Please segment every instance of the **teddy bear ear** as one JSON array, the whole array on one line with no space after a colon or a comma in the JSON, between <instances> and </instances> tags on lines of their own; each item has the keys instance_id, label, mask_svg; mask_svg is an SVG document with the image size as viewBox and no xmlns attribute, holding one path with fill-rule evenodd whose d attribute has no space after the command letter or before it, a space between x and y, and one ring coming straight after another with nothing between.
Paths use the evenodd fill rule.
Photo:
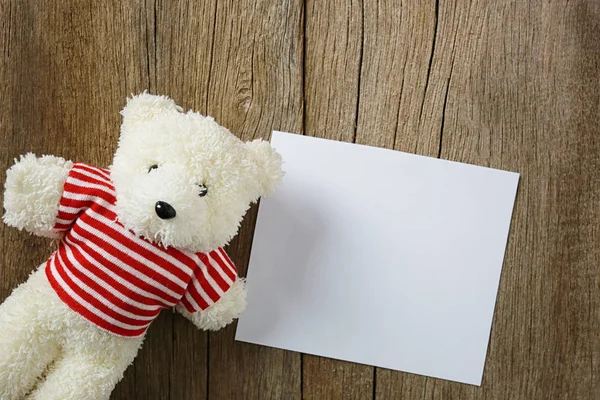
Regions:
<instances>
[{"instance_id":1,"label":"teddy bear ear","mask_svg":"<svg viewBox=\"0 0 600 400\"><path fill-rule=\"evenodd\" d=\"M145 91L138 95L132 95L132 97L127 99L127 103L121 112L123 119L123 123L127 125L132 125L149 120L162 113L176 111L181 112L182 108L176 105L174 101L167 96L153 95Z\"/></svg>"},{"instance_id":2,"label":"teddy bear ear","mask_svg":"<svg viewBox=\"0 0 600 400\"><path fill-rule=\"evenodd\" d=\"M260 185L260 191L259 196L268 196L273 193L282 180L284 173L282 170L282 158L268 142L260 139L245 143L245 145L249 152L253 161L257 167L257 181Z\"/></svg>"}]
</instances>

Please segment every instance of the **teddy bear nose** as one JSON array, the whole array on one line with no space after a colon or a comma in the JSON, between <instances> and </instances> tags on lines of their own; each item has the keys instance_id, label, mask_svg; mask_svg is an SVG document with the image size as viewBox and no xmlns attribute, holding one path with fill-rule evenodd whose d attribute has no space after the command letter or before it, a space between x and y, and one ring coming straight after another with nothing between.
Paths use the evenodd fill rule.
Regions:
<instances>
[{"instance_id":1,"label":"teddy bear nose","mask_svg":"<svg viewBox=\"0 0 600 400\"><path fill-rule=\"evenodd\" d=\"M161 201L157 201L155 207L155 211L158 217L165 220L174 218L176 215L176 210L168 203Z\"/></svg>"}]
</instances>

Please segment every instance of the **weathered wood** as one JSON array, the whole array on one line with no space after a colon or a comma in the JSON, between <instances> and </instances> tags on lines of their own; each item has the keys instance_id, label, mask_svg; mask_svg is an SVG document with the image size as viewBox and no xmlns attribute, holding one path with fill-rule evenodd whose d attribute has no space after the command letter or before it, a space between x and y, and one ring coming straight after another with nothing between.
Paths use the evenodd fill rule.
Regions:
<instances>
[{"instance_id":1,"label":"weathered wood","mask_svg":"<svg viewBox=\"0 0 600 400\"><path fill-rule=\"evenodd\" d=\"M538 2L503 4L458 2L440 3L436 44L429 82L437 80L436 92L446 97L441 114L442 158L517 171L522 173L500 288L483 384L481 388L378 370L377 398L544 399L550 398L591 399L600 396L598 362L600 358L599 267L597 203L600 189L595 172L599 167L600 130L596 121L600 106L598 74L600 70L600 47L598 43L600 9L597 3Z\"/></svg>"},{"instance_id":2,"label":"weathered wood","mask_svg":"<svg viewBox=\"0 0 600 400\"><path fill-rule=\"evenodd\" d=\"M298 0L287 2L249 1L227 2L217 2L208 90L207 113L244 140L269 137L271 130L276 129L295 132L302 132L302 48L303 22L302 3ZM209 372L208 393L209 399L299 399L301 395L299 354L234 341L235 324L221 331L209 334ZM253 207L245 218L238 235L228 247L229 254L238 267L241 275L245 276L250 253L257 208Z\"/></svg>"},{"instance_id":3,"label":"weathered wood","mask_svg":"<svg viewBox=\"0 0 600 400\"><path fill-rule=\"evenodd\" d=\"M149 43L149 89L154 93L167 94L185 109L192 109L206 114L208 87L214 33L216 2L212 1L194 2L170 2L157 0L149 2L147 10L151 23L147 24L153 38ZM172 352L169 356L170 364L152 367L169 375L169 399L206 399L208 386L208 334L195 328L189 321L179 315L172 315ZM153 360L147 360L151 365Z\"/></svg>"},{"instance_id":4,"label":"weathered wood","mask_svg":"<svg viewBox=\"0 0 600 400\"><path fill-rule=\"evenodd\" d=\"M497 304L482 388L305 355L234 342L235 325L211 334L199 332L181 317L165 311L152 326L141 353L114 392L113 399L299 399L357 398L362 399L591 399L600 398L600 299L599 201L600 129L597 120L600 113L600 3L593 1L470 2L465 0L414 2L356 0L268 2L180 1L149 0L123 3L104 1L88 4L67 0L46 2L0 1L0 82L1 131L0 169L4 170L23 152L47 153L104 166L109 165L117 143L120 110L127 95L144 89L172 95L182 106L210 114L244 140L268 136L272 128L517 171L522 174ZM0 225L0 301L54 249L49 242ZM246 273L257 207L251 209L229 250L242 275Z\"/></svg>"},{"instance_id":5,"label":"weathered wood","mask_svg":"<svg viewBox=\"0 0 600 400\"><path fill-rule=\"evenodd\" d=\"M474 18L472 25L480 23L481 18L477 13L482 9L467 2L449 3L431 1L426 5L408 2L399 7L391 2L378 3L378 8L367 3L365 25L367 51L363 60L363 75L361 82L365 85L360 97L361 109L359 123L366 135L366 140L375 140L375 144L409 152L434 157L440 157L442 135L445 131L445 121L450 79L455 68L460 69L462 65L455 61L457 31L463 32L468 18ZM376 399L395 399L399 398L422 399L442 399L455 398L466 399L475 391L474 387L417 375L402 373L385 369L376 369ZM390 82L389 86L378 82ZM470 51L465 42L465 50Z\"/></svg>"},{"instance_id":6,"label":"weathered wood","mask_svg":"<svg viewBox=\"0 0 600 400\"><path fill-rule=\"evenodd\" d=\"M143 9L138 2L107 4L71 1L49 2L25 1L3 1L0 16L2 30L2 86L0 90L2 113L1 123L0 169L5 170L19 154L30 151L40 154L53 154L102 166L109 165L117 143L120 120L119 111L127 94L145 88L147 79L147 65L139 61L147 59L144 33L136 28L145 23ZM0 245L2 249L2 265L0 269L0 299L4 299L16 285L26 280L28 274L49 256L54 247L50 242L2 225L0 229ZM131 398L159 376L134 380L135 368L127 370L125 381L117 388L115 398ZM2 183L6 176L2 173Z\"/></svg>"},{"instance_id":7,"label":"weathered wood","mask_svg":"<svg viewBox=\"0 0 600 400\"><path fill-rule=\"evenodd\" d=\"M435 34L437 24L436 3L430 0L427 4L412 2L403 2L400 6L394 1L371 2L366 0L364 4L364 45L361 68L358 124L356 142L437 157L439 148L441 109L438 99L439 95L439 72L432 69Z\"/></svg>"},{"instance_id":8,"label":"weathered wood","mask_svg":"<svg viewBox=\"0 0 600 400\"><path fill-rule=\"evenodd\" d=\"M359 85L360 67L362 51L363 19L361 2L356 0L339 0L330 2L310 1L306 2L305 63L304 77L305 89L305 127L304 131L306 135L351 142L355 140ZM371 398L373 394L373 367L355 364L303 354L302 383L302 393L304 399L360 399Z\"/></svg>"},{"instance_id":9,"label":"weathered wood","mask_svg":"<svg viewBox=\"0 0 600 400\"><path fill-rule=\"evenodd\" d=\"M305 116L305 135L316 136L340 141L353 142L355 138L358 101L360 68L363 46L363 13L361 0L339 0L328 2L311 0L306 2L304 86Z\"/></svg>"}]
</instances>

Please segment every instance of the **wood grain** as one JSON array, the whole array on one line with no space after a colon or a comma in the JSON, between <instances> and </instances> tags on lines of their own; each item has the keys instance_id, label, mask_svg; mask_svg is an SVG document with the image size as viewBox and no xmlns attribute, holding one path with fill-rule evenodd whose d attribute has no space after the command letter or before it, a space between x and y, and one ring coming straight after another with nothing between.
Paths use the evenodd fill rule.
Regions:
<instances>
[{"instance_id":1,"label":"wood grain","mask_svg":"<svg viewBox=\"0 0 600 400\"><path fill-rule=\"evenodd\" d=\"M432 69L436 37L437 21L436 2L430 1L426 4L411 2L402 2L400 8L395 1L368 2L364 3L364 45L361 69L361 80L356 142L432 156L438 156L439 146L441 111L439 106L434 109L434 94L436 102L439 95L439 71Z\"/></svg>"},{"instance_id":2,"label":"wood grain","mask_svg":"<svg viewBox=\"0 0 600 400\"><path fill-rule=\"evenodd\" d=\"M600 186L592 177L600 162L597 149L600 131L594 121L599 110L598 81L600 47L590 39L598 32L598 6L593 4L547 4L540 2L507 5L472 3L468 8L461 2L448 2L438 8L437 36L447 38L448 44L442 46L437 39L428 83L439 86L435 91L446 98L441 114L441 157L449 159L521 172L521 179L500 288L483 384L479 388L382 370L378 371L377 398L544 399L548 398L593 399L599 395L598 378L599 341L598 284L597 218L596 203Z\"/></svg>"},{"instance_id":3,"label":"wood grain","mask_svg":"<svg viewBox=\"0 0 600 400\"><path fill-rule=\"evenodd\" d=\"M151 32L148 51L149 64L149 90L154 93L167 93L180 105L186 109L192 109L206 114L209 78L214 32L216 3L212 1L200 2L173 2L157 1L147 3L148 24L147 29ZM172 341L172 349L164 363L165 368L154 368L169 376L169 391L162 397L155 394L144 398L197 399L206 399L208 394L208 333L198 330L187 320L179 315L171 315L171 321L165 321L166 328L171 332L172 337L157 337L154 344L157 349L162 347L161 341ZM153 360L149 359L148 364L153 366Z\"/></svg>"},{"instance_id":4,"label":"wood grain","mask_svg":"<svg viewBox=\"0 0 600 400\"><path fill-rule=\"evenodd\" d=\"M118 136L119 112L128 93L141 90L146 86L147 65L139 62L146 59L145 36L137 27L145 24L143 10L140 3L86 3L75 1L46 2L28 1L2 1L2 51L1 125L2 145L0 151L0 167L4 171L19 154L31 151L39 154L55 154L66 158L102 166L110 165ZM1 225L0 240L2 248L2 265L0 269L0 298L4 299L17 284L23 282L31 271L47 258L54 248L49 241ZM135 380L137 365L127 371L126 378L117 391L117 397L132 398L165 374L158 371L154 377ZM147 348L142 351L141 358L151 349Z\"/></svg>"},{"instance_id":5,"label":"wood grain","mask_svg":"<svg viewBox=\"0 0 600 400\"><path fill-rule=\"evenodd\" d=\"M312 1L306 2L305 61L304 79L305 91L305 135L350 142L355 140L362 50L363 25L362 4L356 0L339 0L330 2ZM304 399L363 399L372 397L374 368L310 355L303 355L302 372L302 394Z\"/></svg>"},{"instance_id":6,"label":"wood grain","mask_svg":"<svg viewBox=\"0 0 600 400\"><path fill-rule=\"evenodd\" d=\"M113 394L114 399L544 399L600 399L600 210L600 186L597 172L600 168L600 3L594 0L563 0L518 2L347 0L327 2L289 0L284 2L139 0L130 2L100 1L90 4L68 0L45 2L2 0L0 4L0 138L0 169L6 169L18 155L27 151L51 154L104 166L109 165L116 146L122 106L127 95L144 89L170 95L183 106L208 113L245 140L269 136L272 129L389 148L520 172L521 179L499 292L483 384L478 387L235 342L235 325L214 333L199 332L181 317L165 311L152 326L142 351ZM51 243L1 225L0 300L53 251ZM229 251L243 275L247 268L257 207L252 207Z\"/></svg>"},{"instance_id":7,"label":"wood grain","mask_svg":"<svg viewBox=\"0 0 600 400\"><path fill-rule=\"evenodd\" d=\"M301 3L296 0L284 2L252 1L217 2L210 73L208 84L207 113L244 140L269 137L273 129L296 132L302 132L302 60L303 12ZM301 399L300 372L300 354L234 342L235 324L221 331L209 334L209 369L208 398L213 399ZM249 259L257 208L253 207L245 218L238 235L228 247L229 253L244 277ZM194 32L190 32L191 37L195 39Z\"/></svg>"}]
</instances>

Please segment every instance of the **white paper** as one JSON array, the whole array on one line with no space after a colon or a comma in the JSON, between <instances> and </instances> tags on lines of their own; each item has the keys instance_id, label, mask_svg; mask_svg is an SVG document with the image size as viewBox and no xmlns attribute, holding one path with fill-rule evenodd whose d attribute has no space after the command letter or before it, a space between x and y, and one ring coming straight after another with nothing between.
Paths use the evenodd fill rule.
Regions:
<instances>
[{"instance_id":1,"label":"white paper","mask_svg":"<svg viewBox=\"0 0 600 400\"><path fill-rule=\"evenodd\" d=\"M278 132L273 132L272 144L284 158L285 179L274 197L261 200L248 273L248 307L239 320L236 336L237 340L376 366L477 385L481 384L493 313L519 174L394 151Z\"/></svg>"}]
</instances>

